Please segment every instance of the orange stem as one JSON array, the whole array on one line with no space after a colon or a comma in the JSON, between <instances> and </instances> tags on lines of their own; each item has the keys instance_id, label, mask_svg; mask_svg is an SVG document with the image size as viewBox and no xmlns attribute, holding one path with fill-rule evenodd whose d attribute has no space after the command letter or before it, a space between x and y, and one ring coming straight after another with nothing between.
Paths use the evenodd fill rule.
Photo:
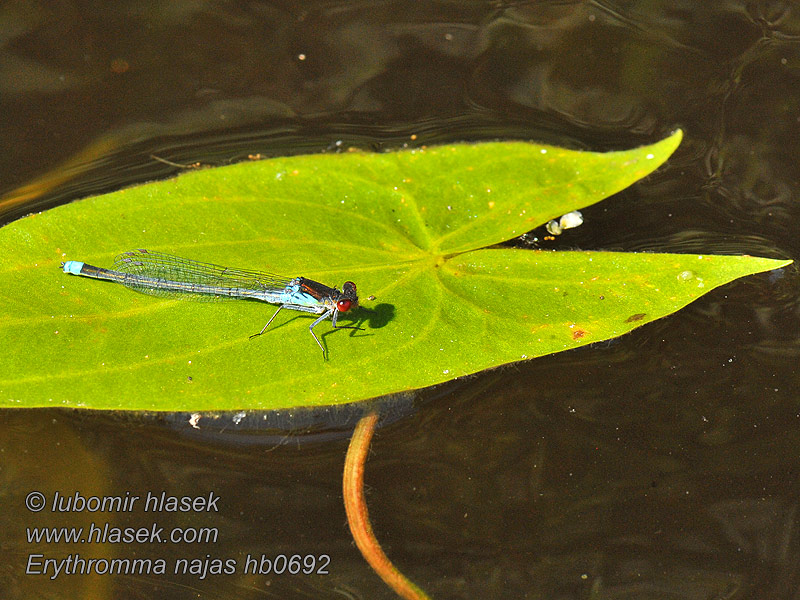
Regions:
<instances>
[{"instance_id":1,"label":"orange stem","mask_svg":"<svg viewBox=\"0 0 800 600\"><path fill-rule=\"evenodd\" d=\"M403 575L388 559L374 535L369 519L363 490L364 468L370 444L378 419L378 414L373 411L359 421L352 436L345 460L343 483L343 491L345 507L351 532L357 546L374 571L401 597L407 600L430 600L428 595Z\"/></svg>"}]
</instances>

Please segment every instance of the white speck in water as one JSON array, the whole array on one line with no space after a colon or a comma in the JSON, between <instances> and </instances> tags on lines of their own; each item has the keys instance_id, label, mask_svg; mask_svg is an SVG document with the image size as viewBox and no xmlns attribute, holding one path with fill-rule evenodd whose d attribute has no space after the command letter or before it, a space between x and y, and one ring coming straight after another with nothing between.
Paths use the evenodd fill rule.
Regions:
<instances>
[{"instance_id":1,"label":"white speck in water","mask_svg":"<svg viewBox=\"0 0 800 600\"><path fill-rule=\"evenodd\" d=\"M564 230L578 227L584 223L581 211L572 211L560 217L559 221L553 220L549 221L546 226L547 231L552 235L560 235Z\"/></svg>"},{"instance_id":2,"label":"white speck in water","mask_svg":"<svg viewBox=\"0 0 800 600\"><path fill-rule=\"evenodd\" d=\"M246 416L246 412L242 411L237 413L233 415L232 420L234 424L239 425L241 422Z\"/></svg>"}]
</instances>

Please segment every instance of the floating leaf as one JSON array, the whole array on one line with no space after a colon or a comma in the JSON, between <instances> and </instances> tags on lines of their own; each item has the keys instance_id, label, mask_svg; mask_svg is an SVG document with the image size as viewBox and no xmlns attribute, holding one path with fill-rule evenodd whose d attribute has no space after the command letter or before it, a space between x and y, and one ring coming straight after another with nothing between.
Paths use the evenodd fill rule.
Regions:
<instances>
[{"instance_id":1,"label":"floating leaf","mask_svg":"<svg viewBox=\"0 0 800 600\"><path fill-rule=\"evenodd\" d=\"M272 159L186 173L176 178L87 199L18 221L0 230L0 248L3 252L0 295L0 406L56 406L149 410L220 410L338 404L431 385L481 370L614 337L673 312L712 289L741 276L782 266L789 262L747 257L533 251L484 248L518 235L562 214L594 203L655 170L675 150L681 138L680 132L654 145L625 152L589 153L516 142L455 145L382 154L353 153ZM310 317L283 310L264 335L251 340L273 313L276 307L255 301L198 303L140 295L116 284L65 275L58 266L67 258L110 268L117 253L140 247L227 266L304 276L334 287L349 279L358 283L362 308L343 315L340 324L358 323L364 330L331 330L329 321L316 327L330 353L327 361L308 332Z\"/></svg>"}]
</instances>

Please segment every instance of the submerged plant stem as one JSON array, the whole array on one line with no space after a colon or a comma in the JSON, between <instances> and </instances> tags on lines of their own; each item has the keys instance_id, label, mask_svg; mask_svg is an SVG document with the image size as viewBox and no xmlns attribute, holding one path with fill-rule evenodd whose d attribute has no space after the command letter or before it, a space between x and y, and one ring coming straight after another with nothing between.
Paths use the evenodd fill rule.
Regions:
<instances>
[{"instance_id":1,"label":"submerged plant stem","mask_svg":"<svg viewBox=\"0 0 800 600\"><path fill-rule=\"evenodd\" d=\"M391 562L383 551L373 533L368 514L363 490L364 470L366 459L379 414L372 412L359 421L352 436L345 460L343 483L344 502L350 529L357 546L369 564L375 571L398 595L407 600L429 600L429 596L402 574Z\"/></svg>"}]
</instances>

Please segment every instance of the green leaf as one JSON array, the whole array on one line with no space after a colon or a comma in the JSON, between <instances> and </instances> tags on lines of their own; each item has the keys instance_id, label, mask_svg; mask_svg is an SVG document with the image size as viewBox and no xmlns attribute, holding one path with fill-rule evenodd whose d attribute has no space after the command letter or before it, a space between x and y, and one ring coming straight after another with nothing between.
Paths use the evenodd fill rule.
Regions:
<instances>
[{"instance_id":1,"label":"green leaf","mask_svg":"<svg viewBox=\"0 0 800 600\"><path fill-rule=\"evenodd\" d=\"M0 230L0 249L7 258L0 267L0 407L69 406L147 410L219 410L344 403L430 385L492 367L608 339L673 312L708 291L737 277L789 264L762 258L480 249L517 236L563 213L595 203L653 171L673 152L682 137L680 132L654 145L626 152L586 153L524 143L457 145L382 154L354 153L281 158L186 173L176 178L84 200L18 221ZM340 324L356 322L366 329L332 331L327 321L316 328L330 351L327 362L308 331L310 316L283 310L264 335L251 340L274 312L274 306L252 301L198 303L140 295L117 284L63 274L58 265L65 259L111 268L115 254L137 247L230 266L304 276L332 286L357 281L362 308L342 316Z\"/></svg>"}]
</instances>

